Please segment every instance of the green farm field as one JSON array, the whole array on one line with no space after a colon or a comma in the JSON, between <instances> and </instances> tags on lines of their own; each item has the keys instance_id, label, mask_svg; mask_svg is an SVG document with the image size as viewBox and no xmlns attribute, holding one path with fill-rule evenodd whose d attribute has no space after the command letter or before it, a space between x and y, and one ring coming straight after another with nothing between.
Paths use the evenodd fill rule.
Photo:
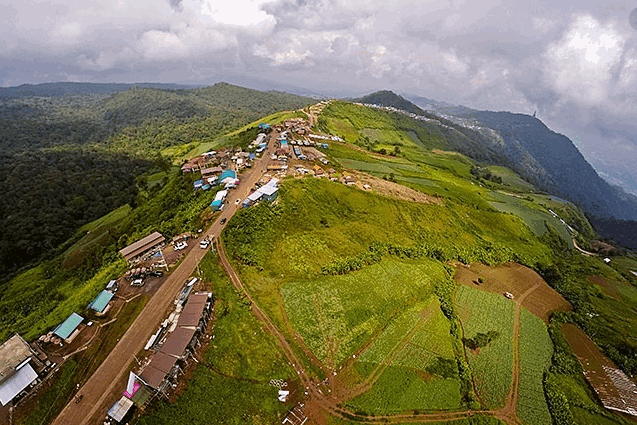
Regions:
<instances>
[{"instance_id":1,"label":"green farm field","mask_svg":"<svg viewBox=\"0 0 637 425\"><path fill-rule=\"evenodd\" d=\"M521 218L527 225L538 237L544 235L547 231L546 223L550 225L559 232L558 233L563 240L571 246L573 246L572 237L563 224L557 219L552 216L547 210L536 204L525 199L521 199L504 193L495 192L490 195L494 200L489 204L500 211L513 214Z\"/></svg>"},{"instance_id":2,"label":"green farm field","mask_svg":"<svg viewBox=\"0 0 637 425\"><path fill-rule=\"evenodd\" d=\"M418 304L393 320L362 354L357 357L355 368L367 381L377 379L371 389L347 402L352 409L374 415L398 413L410 410L453 410L461 408L461 391L449 322L440 309L440 303L435 298L428 302Z\"/></svg>"},{"instance_id":3,"label":"green farm field","mask_svg":"<svg viewBox=\"0 0 637 425\"><path fill-rule=\"evenodd\" d=\"M513 366L513 337L514 303L501 295L481 291L461 284L456 291L456 305L464 333L464 338L473 338L479 333L497 332L498 336L488 345L477 350L466 349L467 358L474 375L474 381L478 398L486 408L497 408L503 405L511 386Z\"/></svg>"},{"instance_id":4,"label":"green farm field","mask_svg":"<svg viewBox=\"0 0 637 425\"><path fill-rule=\"evenodd\" d=\"M292 325L315 355L331 369L335 369L347 358L355 354L378 328L385 325L395 314L411 308L413 304L428 300L433 294L435 279L444 279L445 269L431 260L407 261L388 258L361 270L340 276L327 276L316 279L291 282L284 285L281 290L286 312Z\"/></svg>"},{"instance_id":5,"label":"green farm field","mask_svg":"<svg viewBox=\"0 0 637 425\"><path fill-rule=\"evenodd\" d=\"M520 360L519 396L517 407L518 416L527 424L551 425L553 421L547 405L543 384L543 376L550 366L553 353L553 345L544 322L523 307L520 314L519 354Z\"/></svg>"}]
</instances>

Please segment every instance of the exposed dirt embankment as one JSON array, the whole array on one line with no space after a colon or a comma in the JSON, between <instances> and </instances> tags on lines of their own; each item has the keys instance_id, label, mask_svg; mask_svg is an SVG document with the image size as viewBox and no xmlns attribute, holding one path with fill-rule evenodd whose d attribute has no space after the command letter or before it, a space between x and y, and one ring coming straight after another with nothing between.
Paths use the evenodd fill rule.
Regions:
<instances>
[{"instance_id":1,"label":"exposed dirt embankment","mask_svg":"<svg viewBox=\"0 0 637 425\"><path fill-rule=\"evenodd\" d=\"M400 184L385 180L360 172L350 172L364 185L369 185L372 191L374 191L385 196L408 201L421 203L443 205L444 201L440 198L429 195L426 194Z\"/></svg>"}]
</instances>

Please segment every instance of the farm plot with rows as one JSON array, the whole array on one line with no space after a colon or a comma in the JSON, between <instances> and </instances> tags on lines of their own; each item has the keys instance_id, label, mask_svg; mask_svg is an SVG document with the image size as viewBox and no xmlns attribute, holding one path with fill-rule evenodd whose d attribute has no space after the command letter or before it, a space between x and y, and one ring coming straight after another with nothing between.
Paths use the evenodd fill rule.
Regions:
<instances>
[{"instance_id":1,"label":"farm plot with rows","mask_svg":"<svg viewBox=\"0 0 637 425\"><path fill-rule=\"evenodd\" d=\"M394 320L356 361L356 370L362 375L368 377L366 383L373 386L367 392L347 402L353 409L371 414L389 414L411 410L443 410L458 409L460 405L460 386L456 361L454 357L449 322L442 313L439 302L435 297L427 303L420 303Z\"/></svg>"},{"instance_id":2,"label":"farm plot with rows","mask_svg":"<svg viewBox=\"0 0 637 425\"><path fill-rule=\"evenodd\" d=\"M377 330L387 324L391 317L410 308L416 303L429 299L433 293L432 285L435 280L444 278L445 271L441 265L431 260L408 261L391 258L385 258L380 262L355 272L338 276L325 276L315 279L301 280L288 283L281 288L281 292L287 314L292 325L315 355L330 368L335 368L345 359L353 356Z\"/></svg>"},{"instance_id":3,"label":"farm plot with rows","mask_svg":"<svg viewBox=\"0 0 637 425\"><path fill-rule=\"evenodd\" d=\"M370 415L393 414L416 410L456 410L461 408L460 381L455 378L444 378L432 376L427 373L417 373L409 368L390 366L385 370L371 390L345 403L353 409Z\"/></svg>"},{"instance_id":4,"label":"farm plot with rows","mask_svg":"<svg viewBox=\"0 0 637 425\"><path fill-rule=\"evenodd\" d=\"M478 333L486 334L493 331L497 333L496 337L486 346L474 350L466 349L467 358L473 373L477 396L486 408L496 408L503 405L511 386L513 362L513 337L514 303L500 295L482 291L460 284L456 294L456 305L463 329L465 338L475 338Z\"/></svg>"},{"instance_id":5,"label":"farm plot with rows","mask_svg":"<svg viewBox=\"0 0 637 425\"><path fill-rule=\"evenodd\" d=\"M541 425L549 425L553 423L547 404L544 392L543 381L544 372L550 367L553 350L553 346L545 325L542 320L522 307L520 314L519 352L520 360L519 395L517 406L517 414L525 423Z\"/></svg>"}]
</instances>

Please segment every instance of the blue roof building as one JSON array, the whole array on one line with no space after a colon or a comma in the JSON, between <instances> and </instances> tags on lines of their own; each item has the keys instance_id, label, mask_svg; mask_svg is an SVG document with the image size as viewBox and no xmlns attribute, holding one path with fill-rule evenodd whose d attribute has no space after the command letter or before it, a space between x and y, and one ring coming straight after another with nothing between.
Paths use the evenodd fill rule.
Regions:
<instances>
[{"instance_id":1,"label":"blue roof building","mask_svg":"<svg viewBox=\"0 0 637 425\"><path fill-rule=\"evenodd\" d=\"M104 290L89 304L88 308L93 310L100 314L105 312L110 301L114 295L111 291Z\"/></svg>"},{"instance_id":2,"label":"blue roof building","mask_svg":"<svg viewBox=\"0 0 637 425\"><path fill-rule=\"evenodd\" d=\"M233 171L229 169L225 169L221 174L219 178L219 181L223 181L225 178L229 177L237 179L236 178L236 173Z\"/></svg>"},{"instance_id":3,"label":"blue roof building","mask_svg":"<svg viewBox=\"0 0 637 425\"><path fill-rule=\"evenodd\" d=\"M223 201L221 200L214 200L210 205L210 207L214 210L219 210L221 207Z\"/></svg>"},{"instance_id":4,"label":"blue roof building","mask_svg":"<svg viewBox=\"0 0 637 425\"><path fill-rule=\"evenodd\" d=\"M57 326L53 332L56 335L65 340L68 340L73 334L77 328L81 323L84 319L76 313L72 313L64 322Z\"/></svg>"}]
</instances>

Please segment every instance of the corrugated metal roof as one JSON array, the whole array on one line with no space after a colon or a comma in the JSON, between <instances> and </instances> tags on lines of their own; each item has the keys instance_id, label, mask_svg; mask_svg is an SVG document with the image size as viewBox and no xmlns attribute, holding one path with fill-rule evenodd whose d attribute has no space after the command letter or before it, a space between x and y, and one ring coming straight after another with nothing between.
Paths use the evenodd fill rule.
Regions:
<instances>
[{"instance_id":1,"label":"corrugated metal roof","mask_svg":"<svg viewBox=\"0 0 637 425\"><path fill-rule=\"evenodd\" d=\"M17 334L14 335L0 346L0 382L3 382L7 378L15 373L15 368L32 355L31 350L28 344Z\"/></svg>"},{"instance_id":2,"label":"corrugated metal roof","mask_svg":"<svg viewBox=\"0 0 637 425\"><path fill-rule=\"evenodd\" d=\"M63 339L67 339L75 330L84 319L76 313L72 313L68 318L55 329L53 333Z\"/></svg>"},{"instance_id":3,"label":"corrugated metal roof","mask_svg":"<svg viewBox=\"0 0 637 425\"><path fill-rule=\"evenodd\" d=\"M16 374L6 381L0 386L0 402L3 406L7 404L24 389L32 383L37 378L37 374L29 364L27 364L18 370Z\"/></svg>"},{"instance_id":4,"label":"corrugated metal roof","mask_svg":"<svg viewBox=\"0 0 637 425\"><path fill-rule=\"evenodd\" d=\"M182 357L186 348L192 339L194 335L195 331L190 329L182 328L177 328L167 339L162 347L161 352L178 358Z\"/></svg>"},{"instance_id":5,"label":"corrugated metal roof","mask_svg":"<svg viewBox=\"0 0 637 425\"><path fill-rule=\"evenodd\" d=\"M208 300L208 293L203 293L201 294L191 294L187 303L181 312L177 327L197 327Z\"/></svg>"},{"instance_id":6,"label":"corrugated metal roof","mask_svg":"<svg viewBox=\"0 0 637 425\"><path fill-rule=\"evenodd\" d=\"M92 309L100 313L103 312L106 307L114 295L111 291L103 290L95 299L94 301L89 304L88 308Z\"/></svg>"},{"instance_id":7,"label":"corrugated metal roof","mask_svg":"<svg viewBox=\"0 0 637 425\"><path fill-rule=\"evenodd\" d=\"M166 238L158 232L155 232L150 235L126 247L118 252L128 260L163 242Z\"/></svg>"},{"instance_id":8,"label":"corrugated metal roof","mask_svg":"<svg viewBox=\"0 0 637 425\"><path fill-rule=\"evenodd\" d=\"M122 398L118 401L110 408L108 412L108 416L109 416L118 422L121 422L124 417L128 412L133 405L133 401L129 399L122 395Z\"/></svg>"}]
</instances>

